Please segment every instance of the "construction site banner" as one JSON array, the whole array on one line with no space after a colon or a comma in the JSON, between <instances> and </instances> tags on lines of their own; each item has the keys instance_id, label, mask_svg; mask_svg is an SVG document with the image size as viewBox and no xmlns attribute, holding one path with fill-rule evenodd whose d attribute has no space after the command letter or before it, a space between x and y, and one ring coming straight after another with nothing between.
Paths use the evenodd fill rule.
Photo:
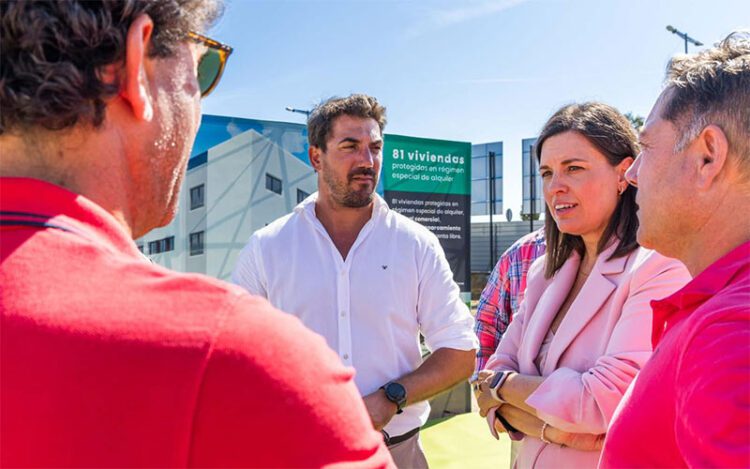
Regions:
<instances>
[{"instance_id":1,"label":"construction site banner","mask_svg":"<svg viewBox=\"0 0 750 469\"><path fill-rule=\"evenodd\" d=\"M470 299L470 235L471 143L429 139L386 134L382 167L382 186L383 196L391 208L423 225L432 231L440 241L464 300L468 303Z\"/></svg>"}]
</instances>

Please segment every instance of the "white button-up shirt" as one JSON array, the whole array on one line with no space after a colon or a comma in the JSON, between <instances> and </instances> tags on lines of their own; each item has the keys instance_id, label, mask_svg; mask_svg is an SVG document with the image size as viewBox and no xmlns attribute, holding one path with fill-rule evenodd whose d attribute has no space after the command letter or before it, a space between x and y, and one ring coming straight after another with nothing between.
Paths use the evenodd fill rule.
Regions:
<instances>
[{"instance_id":1,"label":"white button-up shirt","mask_svg":"<svg viewBox=\"0 0 750 469\"><path fill-rule=\"evenodd\" d=\"M422 363L419 334L423 334L428 349L450 348L461 350L477 349L478 342L473 330L473 318L459 296L459 291L437 237L421 225L389 209L385 201L376 195L371 218L362 229L344 260L315 214L316 192L296 207L292 213L255 232L241 253L232 276L233 282L269 300L274 306L301 319L306 326L323 336L345 364L356 368L355 383L362 395L370 394L386 383L414 370ZM408 406L384 428L393 437L424 424L430 414L427 401Z\"/></svg>"}]
</instances>

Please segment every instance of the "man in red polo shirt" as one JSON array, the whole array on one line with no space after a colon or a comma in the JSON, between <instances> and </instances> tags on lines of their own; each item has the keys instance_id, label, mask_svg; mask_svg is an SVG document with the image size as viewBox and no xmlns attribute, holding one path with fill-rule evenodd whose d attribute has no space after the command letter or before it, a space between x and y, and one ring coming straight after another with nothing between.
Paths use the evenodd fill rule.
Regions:
<instances>
[{"instance_id":1,"label":"man in red polo shirt","mask_svg":"<svg viewBox=\"0 0 750 469\"><path fill-rule=\"evenodd\" d=\"M200 116L200 98L215 87L231 48L200 35L221 7L208 0L32 1L0 1L0 295L0 467L126 467L137 466L380 467L392 464L380 434L375 431L352 380L353 370L343 366L321 338L308 331L297 319L274 310L265 300L249 296L241 289L203 276L176 273L143 260L132 240L173 219L179 190Z\"/></svg>"},{"instance_id":2,"label":"man in red polo shirt","mask_svg":"<svg viewBox=\"0 0 750 469\"><path fill-rule=\"evenodd\" d=\"M653 332L654 354L632 384L617 411L607 435L600 463L600 467L750 467L750 215L750 41L748 33L734 33L715 47L692 56L675 56L668 68L666 86L650 114L640 136L642 151L627 174L631 184L638 186L639 221L638 242L684 262L695 279L670 297L651 303L654 311Z\"/></svg>"}]
</instances>

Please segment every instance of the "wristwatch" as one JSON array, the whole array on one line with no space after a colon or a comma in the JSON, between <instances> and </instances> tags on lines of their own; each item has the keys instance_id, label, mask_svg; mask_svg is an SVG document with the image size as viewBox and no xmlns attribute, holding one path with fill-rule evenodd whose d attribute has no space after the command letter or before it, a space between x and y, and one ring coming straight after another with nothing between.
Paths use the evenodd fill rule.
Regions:
<instances>
[{"instance_id":1,"label":"wristwatch","mask_svg":"<svg viewBox=\"0 0 750 469\"><path fill-rule=\"evenodd\" d=\"M490 382L490 393L493 398L494 399L504 404L507 402L499 396L498 392L505 382L510 374L514 371L505 370L507 371L496 372L492 378Z\"/></svg>"},{"instance_id":2,"label":"wristwatch","mask_svg":"<svg viewBox=\"0 0 750 469\"><path fill-rule=\"evenodd\" d=\"M402 413L407 400L407 395L406 390L403 385L395 381L391 381L380 388L385 391L385 395L388 400L396 404L397 408L396 414Z\"/></svg>"}]
</instances>

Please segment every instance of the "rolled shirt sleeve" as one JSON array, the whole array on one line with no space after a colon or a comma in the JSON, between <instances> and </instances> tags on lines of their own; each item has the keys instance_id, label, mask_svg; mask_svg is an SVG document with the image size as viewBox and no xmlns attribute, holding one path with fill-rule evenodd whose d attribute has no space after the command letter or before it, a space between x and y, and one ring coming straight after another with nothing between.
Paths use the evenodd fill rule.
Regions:
<instances>
[{"instance_id":1,"label":"rolled shirt sleeve","mask_svg":"<svg viewBox=\"0 0 750 469\"><path fill-rule=\"evenodd\" d=\"M441 348L449 348L459 350L477 350L479 341L473 331L474 325L474 320L469 310L460 297L459 287L453 279L453 274L438 239L430 233L431 241L426 247L420 267L421 273L418 287L419 293L417 308L417 314L421 332L425 339L425 343L430 352Z\"/></svg>"}]
</instances>

